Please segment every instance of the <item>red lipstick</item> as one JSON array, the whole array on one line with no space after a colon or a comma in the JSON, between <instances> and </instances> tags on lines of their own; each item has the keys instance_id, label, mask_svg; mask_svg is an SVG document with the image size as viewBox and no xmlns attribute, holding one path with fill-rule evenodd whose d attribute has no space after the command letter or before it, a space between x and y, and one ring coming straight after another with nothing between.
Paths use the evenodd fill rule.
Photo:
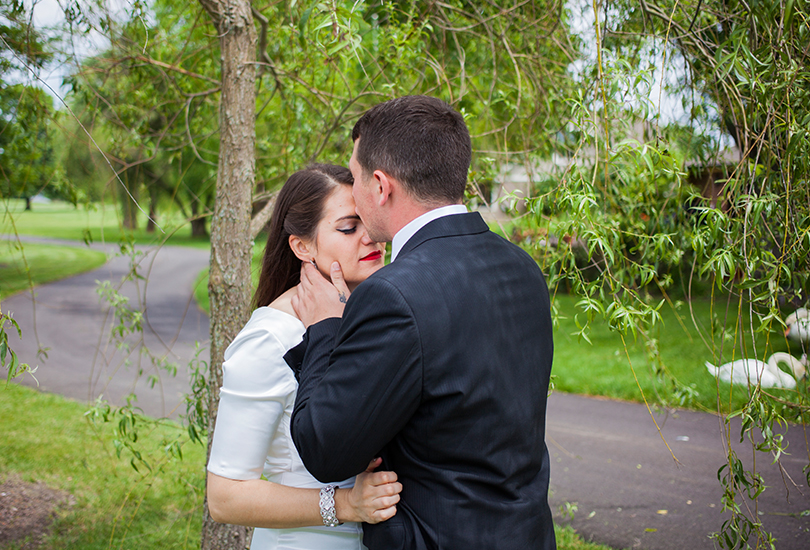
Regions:
<instances>
[{"instance_id":1,"label":"red lipstick","mask_svg":"<svg viewBox=\"0 0 810 550\"><path fill-rule=\"evenodd\" d=\"M360 261L375 261L381 258L382 255L380 251L374 251L372 252L366 256L360 259Z\"/></svg>"}]
</instances>

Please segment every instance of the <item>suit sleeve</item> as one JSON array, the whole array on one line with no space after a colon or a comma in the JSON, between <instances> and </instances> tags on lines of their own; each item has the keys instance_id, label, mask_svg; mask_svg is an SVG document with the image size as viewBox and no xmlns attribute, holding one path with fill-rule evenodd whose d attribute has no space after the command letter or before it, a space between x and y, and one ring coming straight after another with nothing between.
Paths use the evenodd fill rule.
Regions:
<instances>
[{"instance_id":1,"label":"suit sleeve","mask_svg":"<svg viewBox=\"0 0 810 550\"><path fill-rule=\"evenodd\" d=\"M312 326L308 335L308 346L301 365L300 382L291 424L292 437L304 464L312 475L322 482L332 482L353 476L365 470L370 460L378 456L383 447L399 432L415 411L421 399L422 371L420 339L413 314L403 298L393 285L379 278L373 278L360 285L351 296L340 324L331 319Z\"/></svg>"}]
</instances>

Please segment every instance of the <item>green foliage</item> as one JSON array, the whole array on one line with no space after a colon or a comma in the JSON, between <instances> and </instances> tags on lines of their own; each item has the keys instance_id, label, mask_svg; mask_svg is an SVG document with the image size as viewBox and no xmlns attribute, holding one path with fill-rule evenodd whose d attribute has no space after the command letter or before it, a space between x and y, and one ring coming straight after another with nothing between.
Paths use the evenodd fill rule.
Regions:
<instances>
[{"instance_id":1,"label":"green foliage","mask_svg":"<svg viewBox=\"0 0 810 550\"><path fill-rule=\"evenodd\" d=\"M197 343L194 355L188 366L191 392L185 396L186 413L184 419L190 441L205 445L208 432L210 419L208 407L210 400L210 388L207 377L208 369L208 364L199 357L207 349Z\"/></svg>"},{"instance_id":2,"label":"green foliage","mask_svg":"<svg viewBox=\"0 0 810 550\"><path fill-rule=\"evenodd\" d=\"M393 3L305 2L256 4L253 10L259 38L256 138L256 185L254 200L257 206L294 171L314 160L346 164L351 151L350 130L354 120L372 104L405 93L430 93L451 101L465 114L476 138L475 146L496 153L499 163L507 162L515 150L550 150L549 138L561 125L568 108L562 97L572 84L565 60L574 58L575 45L555 16L564 16L559 4L517 2L498 7L455 2L439 4L411 1ZM97 154L80 139L70 144L65 158L70 173L92 187L92 181L107 180L127 209L132 210L133 199L153 213L170 199L190 219L210 211L218 151L219 43L202 8L196 3L159 0L130 12L125 20L110 19L105 23L112 42L108 50L90 59L71 77L73 110L106 153L122 181L118 182ZM79 29L105 20L102 13L84 5L75 18ZM125 221L134 213L124 210ZM79 139L80 130L70 130Z\"/></svg>"},{"instance_id":3,"label":"green foliage","mask_svg":"<svg viewBox=\"0 0 810 550\"><path fill-rule=\"evenodd\" d=\"M64 187L61 174L55 161L53 141L54 135L52 119L55 114L50 96L39 88L20 85L4 86L0 82L0 199L12 197L24 197L28 199L39 193L46 192Z\"/></svg>"},{"instance_id":4,"label":"green foliage","mask_svg":"<svg viewBox=\"0 0 810 550\"><path fill-rule=\"evenodd\" d=\"M19 325L10 314L0 311L0 367L7 369L7 384L12 379L22 375L27 372L31 372L31 368L28 364L20 362L16 353L13 348L9 345L7 329L15 329L11 332L12 336L16 331L16 335L21 338L22 334Z\"/></svg>"},{"instance_id":5,"label":"green foliage","mask_svg":"<svg viewBox=\"0 0 810 550\"><path fill-rule=\"evenodd\" d=\"M37 194L46 191L53 192L66 186L55 160L54 149L54 119L56 115L51 98L41 88L13 83L19 81L29 73L37 73L52 57L47 41L43 35L31 25L29 8L20 0L11 0L0 5L0 48L4 52L0 59L0 198L21 197L28 199Z\"/></svg>"},{"instance_id":6,"label":"green foliage","mask_svg":"<svg viewBox=\"0 0 810 550\"><path fill-rule=\"evenodd\" d=\"M78 28L89 28L96 21L104 21L111 44L108 49L83 62L81 70L70 77L72 110L79 116L69 131L78 139L65 150L65 161L71 174L91 191L91 198L116 199L120 203L124 228L135 229L141 214L148 214L148 228L155 223L162 226L157 213L169 206L180 210L186 220L192 220L193 236L206 236L205 217L213 201L218 143L215 137L218 107L215 95L219 90L217 77L218 43L200 20L199 7L155 1L151 10L144 3L125 16L130 19L108 18L104 11L95 11L92 5L77 6ZM100 190L98 181L107 182Z\"/></svg>"},{"instance_id":7,"label":"green foliage","mask_svg":"<svg viewBox=\"0 0 810 550\"><path fill-rule=\"evenodd\" d=\"M0 42L7 54L0 57L0 87L2 87L5 73L14 70L23 70L28 66L36 69L42 67L52 56L46 46L46 40L30 23L30 13L23 0L6 0L0 6Z\"/></svg>"}]
</instances>

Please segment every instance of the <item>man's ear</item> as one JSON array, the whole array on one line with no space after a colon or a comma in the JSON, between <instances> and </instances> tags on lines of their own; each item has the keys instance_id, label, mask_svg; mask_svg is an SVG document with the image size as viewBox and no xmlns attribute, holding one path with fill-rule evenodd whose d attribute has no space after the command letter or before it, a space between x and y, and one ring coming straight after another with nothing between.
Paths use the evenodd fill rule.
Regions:
<instances>
[{"instance_id":1,"label":"man's ear","mask_svg":"<svg viewBox=\"0 0 810 550\"><path fill-rule=\"evenodd\" d=\"M306 243L299 237L291 234L288 240L289 245L295 256L302 261L310 262L313 257L313 251L310 250L310 245Z\"/></svg>"},{"instance_id":2,"label":"man's ear","mask_svg":"<svg viewBox=\"0 0 810 550\"><path fill-rule=\"evenodd\" d=\"M383 206L390 200L392 192L394 192L397 185L396 181L381 170L376 170L373 175L373 181L377 188L378 195L377 198L378 206Z\"/></svg>"}]
</instances>

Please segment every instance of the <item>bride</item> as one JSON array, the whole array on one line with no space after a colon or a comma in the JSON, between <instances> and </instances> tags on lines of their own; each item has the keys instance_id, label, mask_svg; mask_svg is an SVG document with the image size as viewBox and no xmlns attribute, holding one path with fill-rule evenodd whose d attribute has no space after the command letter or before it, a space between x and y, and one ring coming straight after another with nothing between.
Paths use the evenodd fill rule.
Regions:
<instances>
[{"instance_id":1,"label":"bride","mask_svg":"<svg viewBox=\"0 0 810 550\"><path fill-rule=\"evenodd\" d=\"M366 471L335 486L321 484L307 472L292 441L289 425L298 383L282 356L301 341L305 330L290 304L296 291L302 261L313 263L327 276L333 262L339 262L350 291L383 265L384 244L371 241L354 207L351 172L345 167L317 164L291 175L277 196L251 318L226 350L219 407L208 467L208 507L214 521L256 527L250 548L256 550L278 549L363 549L360 522L377 523L394 516L401 488L394 472L373 472L381 460L372 460Z\"/></svg>"}]
</instances>

